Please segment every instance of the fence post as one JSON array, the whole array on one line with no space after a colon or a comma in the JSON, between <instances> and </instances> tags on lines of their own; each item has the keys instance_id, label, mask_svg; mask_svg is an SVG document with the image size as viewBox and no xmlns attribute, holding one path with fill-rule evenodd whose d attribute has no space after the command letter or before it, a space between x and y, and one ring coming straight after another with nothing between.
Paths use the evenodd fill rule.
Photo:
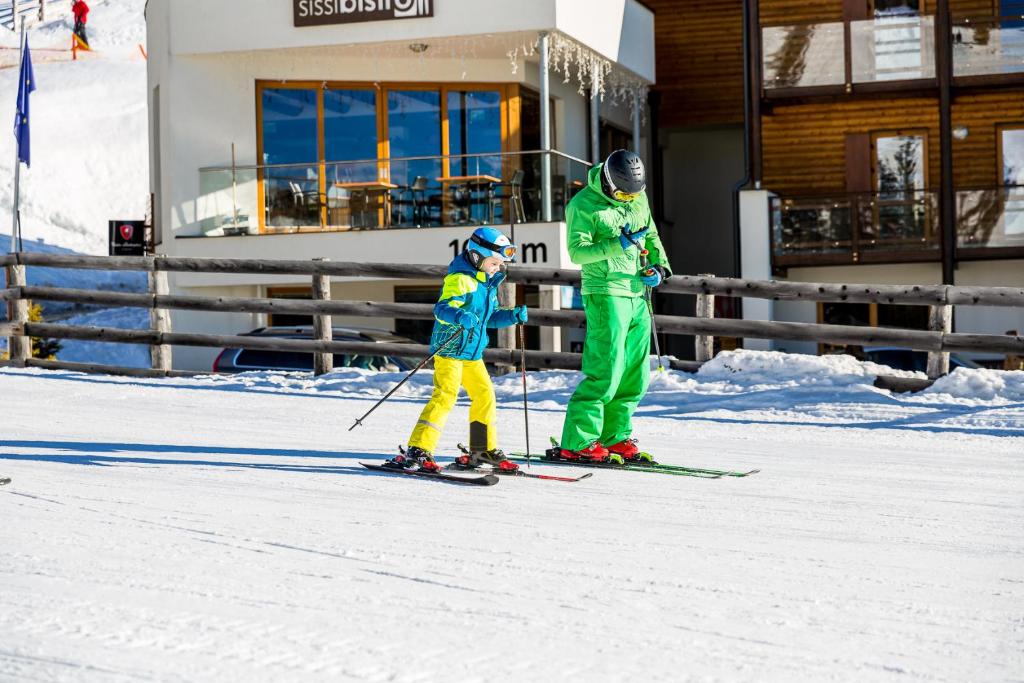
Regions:
<instances>
[{"instance_id":1,"label":"fence post","mask_svg":"<svg viewBox=\"0 0 1024 683\"><path fill-rule=\"evenodd\" d=\"M929 330L946 334L951 332L952 314L952 305L947 305L929 306ZM949 373L949 352L928 352L927 373L929 379L937 379Z\"/></svg>"},{"instance_id":2,"label":"fence post","mask_svg":"<svg viewBox=\"0 0 1024 683\"><path fill-rule=\"evenodd\" d=\"M159 269L159 261L153 258L154 264L154 269L147 272L149 293L154 296L165 296L169 294L169 284L167 272ZM166 372L172 370L172 349L170 345L164 344L150 345L151 368ZM171 332L171 324L170 313L168 309L156 307L154 297L154 307L150 309L150 329L161 334Z\"/></svg>"},{"instance_id":3,"label":"fence post","mask_svg":"<svg viewBox=\"0 0 1024 683\"><path fill-rule=\"evenodd\" d=\"M8 346L9 358L16 367L24 367L25 363L31 356L31 341L29 337L19 335L8 337ZM24 325L28 320L29 302L23 298L19 298L11 302L9 312L12 323ZM25 265L10 265L7 270L7 277L8 287L14 288L27 286Z\"/></svg>"},{"instance_id":4,"label":"fence post","mask_svg":"<svg viewBox=\"0 0 1024 683\"><path fill-rule=\"evenodd\" d=\"M510 308L515 306L516 285L509 283L507 280L498 287L498 299L499 307L504 308ZM497 347L510 350L514 348L515 338L515 325L510 327L502 328L497 330ZM495 374L506 374L512 370L515 366L505 366L500 364L495 366Z\"/></svg>"},{"instance_id":5,"label":"fence post","mask_svg":"<svg viewBox=\"0 0 1024 683\"><path fill-rule=\"evenodd\" d=\"M314 338L318 341L332 341L332 316L327 314L318 314L313 316ZM319 301L327 301L331 300L330 285L330 276L322 274L314 274L312 287L313 299ZM329 352L321 353L314 353L314 375L317 376L333 372L333 354ZM327 258L315 258L314 261L327 261Z\"/></svg>"},{"instance_id":6,"label":"fence post","mask_svg":"<svg viewBox=\"0 0 1024 683\"><path fill-rule=\"evenodd\" d=\"M714 337L709 335L697 335L695 338L695 358L697 362L706 362L712 360L714 353ZM710 319L714 317L714 294L696 294L696 317L701 318ZM700 274L699 277L714 277L714 274Z\"/></svg>"},{"instance_id":7,"label":"fence post","mask_svg":"<svg viewBox=\"0 0 1024 683\"><path fill-rule=\"evenodd\" d=\"M41 23L45 21L45 4L46 0L39 0L38 21Z\"/></svg>"}]
</instances>

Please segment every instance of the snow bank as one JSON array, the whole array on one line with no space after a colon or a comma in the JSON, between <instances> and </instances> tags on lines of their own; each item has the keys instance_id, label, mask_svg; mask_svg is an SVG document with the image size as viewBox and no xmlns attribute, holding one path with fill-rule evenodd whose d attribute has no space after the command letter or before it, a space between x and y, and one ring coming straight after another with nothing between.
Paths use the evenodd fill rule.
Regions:
<instances>
[{"instance_id":1,"label":"snow bank","mask_svg":"<svg viewBox=\"0 0 1024 683\"><path fill-rule=\"evenodd\" d=\"M1024 371L998 371L994 370L957 368L953 372L937 381L922 393L926 395L946 397L972 403L987 403L1004 404L1024 402Z\"/></svg>"}]
</instances>

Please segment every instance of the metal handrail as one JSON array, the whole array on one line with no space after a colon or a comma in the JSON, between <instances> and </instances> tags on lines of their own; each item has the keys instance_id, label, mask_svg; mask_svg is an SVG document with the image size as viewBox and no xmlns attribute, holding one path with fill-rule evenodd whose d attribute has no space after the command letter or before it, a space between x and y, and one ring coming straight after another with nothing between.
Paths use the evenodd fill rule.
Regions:
<instances>
[{"instance_id":1,"label":"metal handrail","mask_svg":"<svg viewBox=\"0 0 1024 683\"><path fill-rule=\"evenodd\" d=\"M209 166L200 168L199 172L222 171L256 170L274 168L306 167L323 163L327 165L350 164L375 164L395 162L488 157L507 157L546 154L560 157L583 164L589 168L592 163L557 150L527 150L525 151L477 153L438 155L361 159L361 160L313 161L300 163L278 164L267 164L224 166Z\"/></svg>"}]
</instances>

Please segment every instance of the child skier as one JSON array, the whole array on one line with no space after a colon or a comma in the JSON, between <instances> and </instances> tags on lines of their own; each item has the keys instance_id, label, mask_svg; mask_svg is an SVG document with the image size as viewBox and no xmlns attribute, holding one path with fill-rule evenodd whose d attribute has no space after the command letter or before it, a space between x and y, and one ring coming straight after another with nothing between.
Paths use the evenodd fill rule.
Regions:
<instances>
[{"instance_id":1,"label":"child skier","mask_svg":"<svg viewBox=\"0 0 1024 683\"><path fill-rule=\"evenodd\" d=\"M434 308L435 321L431 341L431 351L437 351L434 361L434 390L410 436L407 452L386 462L387 466L432 472L440 470L432 455L462 385L471 399L470 412L469 454L456 459L456 468L471 469L484 462L507 473L519 469L497 446L495 394L482 356L488 342L486 328L499 328L525 323L528 315L525 305L507 309L498 308L497 287L504 279L503 264L514 259L516 249L507 236L492 227L481 227L474 231L463 252L451 262L437 303Z\"/></svg>"}]
</instances>

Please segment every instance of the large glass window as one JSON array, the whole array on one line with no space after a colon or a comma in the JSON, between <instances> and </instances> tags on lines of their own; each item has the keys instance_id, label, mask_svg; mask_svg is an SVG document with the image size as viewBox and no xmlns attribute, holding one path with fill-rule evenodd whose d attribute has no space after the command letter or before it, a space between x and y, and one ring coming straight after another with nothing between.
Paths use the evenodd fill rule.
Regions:
<instances>
[{"instance_id":1,"label":"large glass window","mask_svg":"<svg viewBox=\"0 0 1024 683\"><path fill-rule=\"evenodd\" d=\"M367 227L452 224L486 221L505 198L499 191L512 172L501 155L506 148L508 87L499 85L475 89L463 86L403 87L363 84L282 84L270 82L259 85L260 187L265 204L260 226L272 228L309 227Z\"/></svg>"},{"instance_id":2,"label":"large glass window","mask_svg":"<svg viewBox=\"0 0 1024 683\"><path fill-rule=\"evenodd\" d=\"M269 167L264 170L264 188L267 226L278 227L313 225L319 224L320 200L318 138L317 91L312 89L267 89L262 90L262 163Z\"/></svg>"}]
</instances>

